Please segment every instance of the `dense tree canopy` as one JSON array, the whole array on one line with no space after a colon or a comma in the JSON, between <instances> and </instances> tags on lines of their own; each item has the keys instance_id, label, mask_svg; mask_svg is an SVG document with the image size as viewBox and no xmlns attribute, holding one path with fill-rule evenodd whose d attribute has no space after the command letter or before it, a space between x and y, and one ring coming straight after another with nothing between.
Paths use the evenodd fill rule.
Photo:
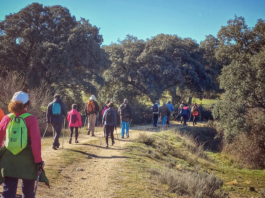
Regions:
<instances>
[{"instance_id":1,"label":"dense tree canopy","mask_svg":"<svg viewBox=\"0 0 265 198\"><path fill-rule=\"evenodd\" d=\"M183 85L187 88L192 89L196 92L202 89L213 88L214 86L210 77L204 72L204 67L200 62L204 60L199 51L199 45L191 39L182 39L177 36L167 35L161 34L146 41L140 40L135 37L128 35L126 39L117 44L113 44L109 46L104 46L103 48L109 55L111 63L111 67L104 73L105 78L108 83L122 82L124 87L130 85L142 93L146 94L152 101L159 98L164 91L170 88Z\"/></svg>"},{"instance_id":2,"label":"dense tree canopy","mask_svg":"<svg viewBox=\"0 0 265 198\"><path fill-rule=\"evenodd\" d=\"M100 75L100 68L106 68L108 61L106 54L100 47L103 40L98 28L90 24L89 21L82 18L78 21L72 16L67 8L59 6L55 6L47 7L37 3L33 3L17 13L6 16L5 20L0 22L0 68L4 76L6 72L15 71L26 78L25 87L30 87L38 85L41 79L45 79L45 81L52 85L56 84L65 87L78 87L92 92L96 91L93 82L104 82Z\"/></svg>"},{"instance_id":3,"label":"dense tree canopy","mask_svg":"<svg viewBox=\"0 0 265 198\"><path fill-rule=\"evenodd\" d=\"M215 118L220 118L229 135L233 135L239 131L248 131L252 128L254 123L247 124L248 117L248 113L257 107L260 113L265 113L265 46L264 48L265 40L265 23L262 19L258 21L254 28L248 28L243 17L235 17L235 20L229 20L227 26L222 27L218 34L218 38L220 41L219 47L216 52L216 56L219 60L228 59L232 62L227 66L223 68L220 78L220 86L225 89L226 93L223 100L215 107L214 114Z\"/></svg>"}]
</instances>

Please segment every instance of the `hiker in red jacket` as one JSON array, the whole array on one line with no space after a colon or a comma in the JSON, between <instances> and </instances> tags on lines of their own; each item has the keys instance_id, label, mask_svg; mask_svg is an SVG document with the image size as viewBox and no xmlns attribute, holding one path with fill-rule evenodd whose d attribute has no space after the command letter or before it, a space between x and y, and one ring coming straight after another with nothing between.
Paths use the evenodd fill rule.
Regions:
<instances>
[{"instance_id":1,"label":"hiker in red jacket","mask_svg":"<svg viewBox=\"0 0 265 198\"><path fill-rule=\"evenodd\" d=\"M79 112L75 109L77 109L77 105L75 104L72 105L72 109L69 113L67 119L69 123L70 131L70 136L69 143L70 145L72 141L72 137L74 129L75 129L75 143L79 143L78 140L78 127L80 127L81 129L82 123L81 116Z\"/></svg>"},{"instance_id":2,"label":"hiker in red jacket","mask_svg":"<svg viewBox=\"0 0 265 198\"><path fill-rule=\"evenodd\" d=\"M15 197L18 183L18 179L22 179L22 197L34 198L34 183L37 178L38 170L37 166L43 168L44 164L42 160L41 153L41 137L37 119L34 115L27 114L27 110L30 104L29 98L27 94L21 91L15 93L13 97L8 106L8 111L13 113L5 116L2 120L0 124L0 143L1 151L4 147L8 148L1 157L1 167L0 167L2 176L4 176L5 180L3 184L3 192L2 197L6 198L11 197ZM26 147L16 155L13 154L8 147L8 143L6 139L5 145L2 148L2 143L5 137L8 132L7 128L12 116L14 115L20 119L24 118L27 129L28 142Z\"/></svg>"}]
</instances>

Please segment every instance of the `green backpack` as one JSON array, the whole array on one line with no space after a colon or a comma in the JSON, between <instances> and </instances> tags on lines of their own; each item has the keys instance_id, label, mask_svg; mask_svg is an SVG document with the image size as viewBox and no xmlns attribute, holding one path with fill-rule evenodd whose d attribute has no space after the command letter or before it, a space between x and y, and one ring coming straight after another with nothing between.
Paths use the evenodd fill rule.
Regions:
<instances>
[{"instance_id":1,"label":"green backpack","mask_svg":"<svg viewBox=\"0 0 265 198\"><path fill-rule=\"evenodd\" d=\"M8 150L15 155L16 155L19 153L27 146L28 136L26 123L24 119L29 116L31 116L31 114L25 113L16 118L15 114L10 114L8 115L11 119L6 129L6 138L5 145Z\"/></svg>"}]
</instances>

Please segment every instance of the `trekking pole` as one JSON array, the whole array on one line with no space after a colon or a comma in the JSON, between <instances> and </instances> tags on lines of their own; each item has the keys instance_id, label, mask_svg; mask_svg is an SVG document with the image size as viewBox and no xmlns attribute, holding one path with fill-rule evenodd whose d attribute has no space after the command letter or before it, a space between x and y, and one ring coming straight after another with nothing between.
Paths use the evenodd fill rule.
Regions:
<instances>
[{"instance_id":1,"label":"trekking pole","mask_svg":"<svg viewBox=\"0 0 265 198\"><path fill-rule=\"evenodd\" d=\"M44 133L43 138L42 136L41 143L46 133L49 126L49 124L48 124Z\"/></svg>"},{"instance_id":2,"label":"trekking pole","mask_svg":"<svg viewBox=\"0 0 265 198\"><path fill-rule=\"evenodd\" d=\"M118 136L117 129L116 127L116 132L117 138L119 142L119 147L121 148L120 142Z\"/></svg>"},{"instance_id":3,"label":"trekking pole","mask_svg":"<svg viewBox=\"0 0 265 198\"><path fill-rule=\"evenodd\" d=\"M86 117L83 130L82 130L81 134L83 134L84 129L86 125L88 117L86 115Z\"/></svg>"},{"instance_id":4,"label":"trekking pole","mask_svg":"<svg viewBox=\"0 0 265 198\"><path fill-rule=\"evenodd\" d=\"M64 126L63 139L62 147L63 149L64 141L64 134L66 129L65 124L65 118L64 120Z\"/></svg>"},{"instance_id":5,"label":"trekking pole","mask_svg":"<svg viewBox=\"0 0 265 198\"><path fill-rule=\"evenodd\" d=\"M38 184L40 177L41 174L43 169L41 168L43 167L39 167L38 176L36 182L36 184L34 194L34 198L36 197L36 195Z\"/></svg>"}]
</instances>

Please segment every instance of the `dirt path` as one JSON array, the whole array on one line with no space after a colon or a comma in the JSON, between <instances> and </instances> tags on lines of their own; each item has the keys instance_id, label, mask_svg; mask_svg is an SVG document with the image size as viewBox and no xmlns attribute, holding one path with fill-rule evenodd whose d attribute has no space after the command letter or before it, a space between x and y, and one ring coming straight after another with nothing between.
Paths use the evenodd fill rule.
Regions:
<instances>
[{"instance_id":1,"label":"dirt path","mask_svg":"<svg viewBox=\"0 0 265 198\"><path fill-rule=\"evenodd\" d=\"M38 193L38 197L78 197L82 198L91 197L111 197L115 195L115 189L119 187L111 183L111 177L119 177L118 171L122 171L122 162L127 158L122 154L126 145L130 143L137 138L140 133L151 126L142 126L138 127L132 127L130 130L130 138L120 139L120 129L118 129L118 134L119 138L118 140L115 131L115 145L108 148L105 147L105 140L103 139L102 132L95 133L96 137L92 137L87 135L79 135L79 144L69 144L65 141L69 138L65 138L64 149L60 149L56 151L53 151L50 144L42 147L42 156L46 164L46 168L52 168L57 177L53 177L53 175L47 174L51 183L51 188L49 189L42 184L40 186ZM60 158L65 155L67 158L67 153L68 151L79 153L83 159L79 162L74 162L67 166L60 165ZM150 135L154 133L156 132L150 132ZM59 177L57 173L61 173ZM110 138L108 142L111 142ZM100 141L102 142L100 147ZM62 143L62 138L60 140Z\"/></svg>"},{"instance_id":2,"label":"dirt path","mask_svg":"<svg viewBox=\"0 0 265 198\"><path fill-rule=\"evenodd\" d=\"M38 189L38 197L61 197L92 198L111 197L115 196L115 189L120 188L116 184L111 182L114 177L119 177L119 172L123 170L122 164L126 160L126 156L123 155L124 147L138 137L138 135L144 131L151 135L160 131L159 130L155 131L151 130L149 125L145 126L135 126L130 129L130 138L120 139L120 129L118 129L118 134L119 138L118 140L115 131L115 145L108 148L105 147L105 142L102 132L95 132L96 137L92 137L84 134L79 135L79 144L69 144L65 136L64 149L60 149L56 151L52 150L51 145L52 138L46 140L46 144L44 140L42 148L42 156L46 164L46 168L51 170L46 172L50 180L51 188L49 189L42 183ZM67 164L61 163L62 157L64 161L73 157L70 155L78 155L81 160L77 160ZM181 126L174 125L173 127L181 128ZM109 138L109 145L111 141ZM62 143L62 138L60 140Z\"/></svg>"}]
</instances>

